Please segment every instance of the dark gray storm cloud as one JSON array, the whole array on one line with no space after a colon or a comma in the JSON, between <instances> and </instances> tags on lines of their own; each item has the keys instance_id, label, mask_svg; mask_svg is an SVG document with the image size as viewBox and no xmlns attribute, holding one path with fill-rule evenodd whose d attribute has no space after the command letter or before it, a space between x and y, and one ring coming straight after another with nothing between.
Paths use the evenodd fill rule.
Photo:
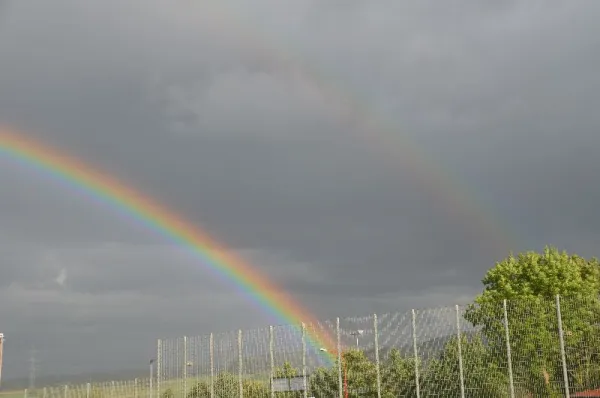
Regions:
<instances>
[{"instance_id":1,"label":"dark gray storm cloud","mask_svg":"<svg viewBox=\"0 0 600 398\"><path fill-rule=\"evenodd\" d=\"M478 2L279 2L274 0L222 2L103 1L92 4L68 0L49 3L11 2L0 10L0 120L75 155L175 209L183 218L208 230L323 318L465 302L480 289L480 280L486 270L511 250L538 249L549 243L588 256L597 255L600 212L595 211L598 201L600 103L598 2L503 2L501 6ZM199 259L108 206L98 204L70 187L0 156L0 328L8 336L5 378L25 373L27 350L34 344L43 353L41 373L144 366L157 337L199 334L239 327L254 327L274 321ZM102 349L89 343L100 336L106 339ZM420 167L409 160L415 156L426 160ZM444 176L447 189L434 182Z\"/></svg>"}]
</instances>

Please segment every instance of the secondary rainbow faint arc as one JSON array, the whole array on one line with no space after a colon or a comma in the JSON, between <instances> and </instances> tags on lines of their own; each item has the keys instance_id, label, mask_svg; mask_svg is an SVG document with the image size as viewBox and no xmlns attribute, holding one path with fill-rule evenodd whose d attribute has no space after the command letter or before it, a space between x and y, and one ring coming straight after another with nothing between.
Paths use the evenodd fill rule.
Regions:
<instances>
[{"instance_id":1,"label":"secondary rainbow faint arc","mask_svg":"<svg viewBox=\"0 0 600 398\"><path fill-rule=\"evenodd\" d=\"M186 221L178 214L139 191L85 163L79 159L38 140L9 128L0 127L0 158L4 157L33 168L39 172L75 187L119 212L123 213L167 240L186 248L205 265L223 278L232 282L238 291L258 305L264 311L274 316L280 321L298 326L304 322L307 326L307 343L317 350L325 348L322 355L332 362L337 345L329 333L316 329L318 322L312 314L255 268L227 249L206 232Z\"/></svg>"},{"instance_id":2,"label":"secondary rainbow faint arc","mask_svg":"<svg viewBox=\"0 0 600 398\"><path fill-rule=\"evenodd\" d=\"M382 158L396 167L400 166L412 176L414 182L436 199L436 204L445 206L445 211L469 228L477 242L492 244L494 249L504 251L515 248L517 241L514 231L507 226L498 217L494 217L492 209L487 209L482 201L476 199L477 195L461 180L460 176L452 174L432 156L428 154L409 137L396 129L388 127L369 104L338 84L334 84L332 77L326 77L290 50L277 45L270 35L262 32L258 23L248 23L245 15L230 7L223 1L211 2L210 15L203 15L203 22L216 28L216 33L247 50L277 71L286 74L288 78L300 80L306 89L311 90L324 98L331 108L331 114L340 116L343 121L363 134L358 137L371 147L378 155L385 154Z\"/></svg>"}]
</instances>

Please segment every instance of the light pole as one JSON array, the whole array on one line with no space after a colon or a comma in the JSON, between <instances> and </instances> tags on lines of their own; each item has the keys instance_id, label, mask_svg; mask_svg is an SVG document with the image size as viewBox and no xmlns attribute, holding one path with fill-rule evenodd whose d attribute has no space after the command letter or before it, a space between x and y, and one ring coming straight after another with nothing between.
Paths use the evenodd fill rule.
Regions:
<instances>
[{"instance_id":1,"label":"light pole","mask_svg":"<svg viewBox=\"0 0 600 398\"><path fill-rule=\"evenodd\" d=\"M357 330L352 332L351 331L351 335L356 337L356 345L357 351L359 348L359 336L361 336L364 334L364 330Z\"/></svg>"},{"instance_id":2,"label":"light pole","mask_svg":"<svg viewBox=\"0 0 600 398\"><path fill-rule=\"evenodd\" d=\"M153 371L154 359L151 359L149 363L149 398L153 398Z\"/></svg>"}]
</instances>

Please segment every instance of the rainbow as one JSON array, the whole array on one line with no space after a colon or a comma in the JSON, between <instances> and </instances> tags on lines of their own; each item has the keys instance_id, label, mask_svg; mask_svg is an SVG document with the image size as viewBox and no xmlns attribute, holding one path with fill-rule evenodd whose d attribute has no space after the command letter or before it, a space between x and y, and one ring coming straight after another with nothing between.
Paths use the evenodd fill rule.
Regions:
<instances>
[{"instance_id":1,"label":"rainbow","mask_svg":"<svg viewBox=\"0 0 600 398\"><path fill-rule=\"evenodd\" d=\"M322 98L324 103L328 104L330 114L340 120L358 135L350 138L360 139L384 161L388 162L395 168L400 167L409 172L415 184L431 197L435 199L435 204L443 208L446 214L466 228L462 232L468 234L473 241L499 254L504 254L518 245L519 240L514 230L507 225L505 218L494 216L494 210L488 208L475 192L462 181L461 177L450 172L446 167L425 151L412 139L394 126L388 125L361 96L346 89L339 81L336 85L334 76L327 76L307 63L300 55L295 53L284 43L278 43L275 36L265 31L260 22L251 20L251 12L230 6L225 1L210 3L210 14L202 15L202 22L213 29L212 33L236 46L242 45L243 50L251 53L255 60L259 60L278 73L283 73L286 78L302 83L304 89L309 90Z\"/></svg>"},{"instance_id":2,"label":"rainbow","mask_svg":"<svg viewBox=\"0 0 600 398\"><path fill-rule=\"evenodd\" d=\"M330 333L317 329L318 321L303 307L256 269L219 243L206 232L186 221L181 216L112 176L103 173L72 156L48 145L11 129L0 126L0 158L4 157L35 170L41 174L73 187L95 200L107 205L116 212L123 214L145 228L170 242L187 249L200 262L223 279L232 283L242 295L256 304L265 312L283 323L300 326L303 322L307 327L307 344L322 354L331 364L335 354L337 345Z\"/></svg>"}]
</instances>

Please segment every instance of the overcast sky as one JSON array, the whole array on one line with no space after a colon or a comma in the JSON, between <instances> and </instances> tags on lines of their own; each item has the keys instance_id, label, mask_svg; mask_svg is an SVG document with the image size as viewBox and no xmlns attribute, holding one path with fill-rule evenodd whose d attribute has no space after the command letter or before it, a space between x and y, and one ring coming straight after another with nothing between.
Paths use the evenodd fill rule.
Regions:
<instances>
[{"instance_id":1,"label":"overcast sky","mask_svg":"<svg viewBox=\"0 0 600 398\"><path fill-rule=\"evenodd\" d=\"M445 306L466 302L479 291L485 271L512 250L541 249L547 243L587 256L599 255L600 95L600 1L482 1L283 1L271 0L185 1L55 1L49 2L0 1L0 124L7 124L74 154L140 189L206 230L272 278L320 318L401 311L414 307ZM0 329L7 337L4 379L26 374L29 347L39 349L40 374L142 367L152 354L156 338L262 326L271 319L177 247L0 155Z\"/></svg>"}]
</instances>

